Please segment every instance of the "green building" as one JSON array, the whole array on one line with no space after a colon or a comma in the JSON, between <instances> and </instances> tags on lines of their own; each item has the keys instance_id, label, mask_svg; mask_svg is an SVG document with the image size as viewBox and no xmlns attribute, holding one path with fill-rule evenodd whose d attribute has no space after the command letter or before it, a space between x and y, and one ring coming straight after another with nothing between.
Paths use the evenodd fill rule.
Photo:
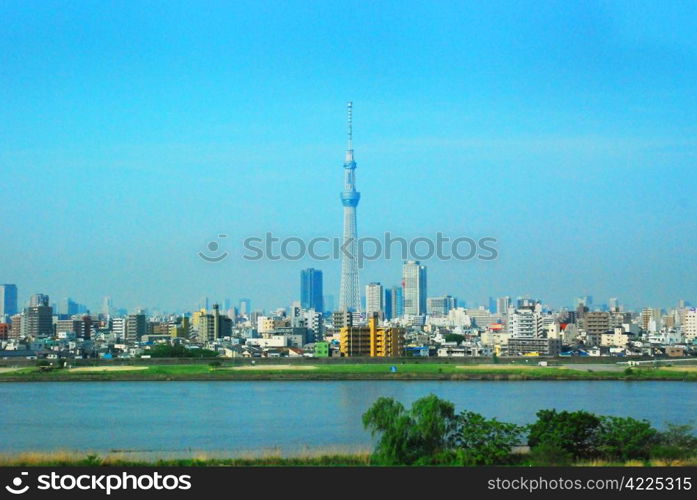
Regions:
<instances>
[{"instance_id":1,"label":"green building","mask_svg":"<svg viewBox=\"0 0 697 500\"><path fill-rule=\"evenodd\" d=\"M316 342L314 346L314 356L318 358L325 358L329 357L329 343L325 341Z\"/></svg>"}]
</instances>

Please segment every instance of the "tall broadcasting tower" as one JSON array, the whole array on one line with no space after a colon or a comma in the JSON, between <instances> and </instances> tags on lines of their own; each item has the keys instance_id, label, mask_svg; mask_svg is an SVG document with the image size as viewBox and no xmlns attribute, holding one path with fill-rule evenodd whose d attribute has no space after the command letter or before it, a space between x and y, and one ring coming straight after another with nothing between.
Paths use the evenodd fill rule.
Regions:
<instances>
[{"instance_id":1,"label":"tall broadcasting tower","mask_svg":"<svg viewBox=\"0 0 697 500\"><path fill-rule=\"evenodd\" d=\"M360 312L361 306L360 300L359 277L357 258L357 237L356 208L360 199L360 194L355 187L355 176L356 162L354 161L352 139L352 102L347 102L348 118L348 145L344 165L344 189L341 194L341 198L344 209L343 236L343 247L346 251L342 252L341 273L341 282L339 308L342 311Z\"/></svg>"}]
</instances>

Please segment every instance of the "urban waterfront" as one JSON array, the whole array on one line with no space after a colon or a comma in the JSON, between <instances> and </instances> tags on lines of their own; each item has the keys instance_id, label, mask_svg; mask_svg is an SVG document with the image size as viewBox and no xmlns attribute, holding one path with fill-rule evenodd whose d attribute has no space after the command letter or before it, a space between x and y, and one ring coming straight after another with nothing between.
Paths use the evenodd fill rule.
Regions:
<instances>
[{"instance_id":1,"label":"urban waterfront","mask_svg":"<svg viewBox=\"0 0 697 500\"><path fill-rule=\"evenodd\" d=\"M361 425L361 415L379 396L391 396L406 404L430 393L454 402L458 411L466 409L503 420L523 424L533 421L536 410L547 408L572 410L583 409L594 413L647 419L659 429L667 422L688 423L697 413L697 384L677 382L632 382L614 381L592 382L556 381L496 382L381 381L338 381L334 382L212 382L13 383L0 385L4 422L0 431L1 453L8 454L29 451L121 452L127 455L175 457L204 453L209 456L261 455L267 453L290 455L316 450L321 451L359 452L371 449L371 438Z\"/></svg>"}]
</instances>

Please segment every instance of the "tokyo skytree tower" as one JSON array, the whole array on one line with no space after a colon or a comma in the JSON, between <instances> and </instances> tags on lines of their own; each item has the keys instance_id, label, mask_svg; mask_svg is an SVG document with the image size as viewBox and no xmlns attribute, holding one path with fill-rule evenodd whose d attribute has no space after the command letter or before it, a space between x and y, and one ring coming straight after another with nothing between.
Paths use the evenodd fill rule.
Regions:
<instances>
[{"instance_id":1,"label":"tokyo skytree tower","mask_svg":"<svg viewBox=\"0 0 697 500\"><path fill-rule=\"evenodd\" d=\"M341 260L341 283L339 305L339 310L344 311L359 312L361 310L357 253L358 248L357 241L357 227L356 208L360 199L360 195L355 186L355 175L356 163L354 159L352 140L352 102L347 102L348 116L348 145L344 165L344 189L340 196L344 208L343 227L343 250Z\"/></svg>"}]
</instances>

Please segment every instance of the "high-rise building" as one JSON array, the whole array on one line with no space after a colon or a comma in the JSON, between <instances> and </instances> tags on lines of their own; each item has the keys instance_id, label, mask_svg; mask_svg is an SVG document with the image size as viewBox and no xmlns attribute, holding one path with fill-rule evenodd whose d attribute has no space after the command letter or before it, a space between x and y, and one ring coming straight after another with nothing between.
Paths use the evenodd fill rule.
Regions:
<instances>
[{"instance_id":1,"label":"high-rise building","mask_svg":"<svg viewBox=\"0 0 697 500\"><path fill-rule=\"evenodd\" d=\"M370 317L370 315L377 314L382 318L384 315L384 301L383 286L378 282L372 282L366 286L366 315Z\"/></svg>"},{"instance_id":2,"label":"high-rise building","mask_svg":"<svg viewBox=\"0 0 697 500\"><path fill-rule=\"evenodd\" d=\"M682 331L684 336L685 341L689 343L693 343L697 338L697 309L692 308L685 311L682 327Z\"/></svg>"},{"instance_id":3,"label":"high-rise building","mask_svg":"<svg viewBox=\"0 0 697 500\"><path fill-rule=\"evenodd\" d=\"M220 314L218 303L213 305L212 314L204 314L200 316L198 326L198 336L199 342L214 342L224 337L230 337L232 330L232 320L228 317Z\"/></svg>"},{"instance_id":4,"label":"high-rise building","mask_svg":"<svg viewBox=\"0 0 697 500\"><path fill-rule=\"evenodd\" d=\"M348 145L344 165L344 189L341 194L341 199L343 207L343 243L342 248L347 250L342 252L341 265L341 277L339 307L341 311L360 312L361 307L359 283L357 232L357 225L356 208L360 199L360 193L356 190L355 173L356 165L352 142L352 103L348 102Z\"/></svg>"},{"instance_id":5,"label":"high-rise building","mask_svg":"<svg viewBox=\"0 0 697 500\"><path fill-rule=\"evenodd\" d=\"M601 336L611 330L611 315L609 312L597 311L586 312L583 318L583 326L586 332L587 340L590 345L597 346L601 344Z\"/></svg>"},{"instance_id":6,"label":"high-rise building","mask_svg":"<svg viewBox=\"0 0 697 500\"><path fill-rule=\"evenodd\" d=\"M35 294L30 297L29 304L30 307L45 306L49 306L49 299L48 295L42 294Z\"/></svg>"},{"instance_id":7,"label":"high-rise building","mask_svg":"<svg viewBox=\"0 0 697 500\"><path fill-rule=\"evenodd\" d=\"M37 297L37 301L31 301L30 304L34 303L38 305L31 305L24 310L24 316L22 328L22 335L36 338L41 337L48 337L53 336L53 311L52 307L48 305L48 296L37 294L31 298Z\"/></svg>"},{"instance_id":8,"label":"high-rise building","mask_svg":"<svg viewBox=\"0 0 697 500\"><path fill-rule=\"evenodd\" d=\"M389 320L393 318L392 299L392 289L386 288L384 292L384 319Z\"/></svg>"},{"instance_id":9,"label":"high-rise building","mask_svg":"<svg viewBox=\"0 0 697 500\"><path fill-rule=\"evenodd\" d=\"M404 291L402 286L396 286L391 289L391 308L392 318L401 318L404 314L404 297L403 293Z\"/></svg>"},{"instance_id":10,"label":"high-rise building","mask_svg":"<svg viewBox=\"0 0 697 500\"><path fill-rule=\"evenodd\" d=\"M496 299L496 311L490 311L491 313L495 312L500 315L507 314L509 308L511 304L511 300L510 296L503 296L505 297L500 297Z\"/></svg>"},{"instance_id":11,"label":"high-rise building","mask_svg":"<svg viewBox=\"0 0 697 500\"><path fill-rule=\"evenodd\" d=\"M5 315L10 316L14 315L18 312L17 307L17 288L15 284L2 284L0 287L0 317Z\"/></svg>"},{"instance_id":12,"label":"high-rise building","mask_svg":"<svg viewBox=\"0 0 697 500\"><path fill-rule=\"evenodd\" d=\"M248 317L251 315L251 299L247 298L240 298L239 301L239 314Z\"/></svg>"},{"instance_id":13,"label":"high-rise building","mask_svg":"<svg viewBox=\"0 0 697 500\"><path fill-rule=\"evenodd\" d=\"M125 340L126 336L126 325L127 323L125 318L120 317L112 319L112 331L115 337L119 340Z\"/></svg>"},{"instance_id":14,"label":"high-rise building","mask_svg":"<svg viewBox=\"0 0 697 500\"><path fill-rule=\"evenodd\" d=\"M111 297L107 296L106 295L103 299L102 308L101 312L104 317L112 316L113 312L113 303Z\"/></svg>"},{"instance_id":15,"label":"high-rise building","mask_svg":"<svg viewBox=\"0 0 697 500\"><path fill-rule=\"evenodd\" d=\"M323 312L324 308L323 301L323 274L321 270L312 268L308 268L301 271L301 307L306 310L313 309L319 312Z\"/></svg>"},{"instance_id":16,"label":"high-rise building","mask_svg":"<svg viewBox=\"0 0 697 500\"><path fill-rule=\"evenodd\" d=\"M396 327L378 327L378 317L375 315L369 317L367 326L363 325L357 326L350 325L342 327L340 333L340 352L342 356L351 357L358 356L381 357L398 357L404 355L404 347L405 329Z\"/></svg>"},{"instance_id":17,"label":"high-rise building","mask_svg":"<svg viewBox=\"0 0 697 500\"><path fill-rule=\"evenodd\" d=\"M24 337L23 325L25 322L23 314L17 314L11 316L11 321L10 338L19 339Z\"/></svg>"},{"instance_id":18,"label":"high-rise building","mask_svg":"<svg viewBox=\"0 0 697 500\"><path fill-rule=\"evenodd\" d=\"M457 308L457 299L449 295L445 296L437 297L432 297L427 299L427 313L431 316L438 317L447 316L450 310Z\"/></svg>"},{"instance_id":19,"label":"high-rise building","mask_svg":"<svg viewBox=\"0 0 697 500\"><path fill-rule=\"evenodd\" d=\"M125 332L126 340L130 342L140 341L143 335L147 334L147 327L145 314L140 312L138 313L128 315L126 319Z\"/></svg>"},{"instance_id":20,"label":"high-rise building","mask_svg":"<svg viewBox=\"0 0 697 500\"><path fill-rule=\"evenodd\" d=\"M420 265L419 261L406 261L403 267L403 282L404 294L403 298L404 304L404 315L417 316L426 314L427 284L427 277L426 266Z\"/></svg>"},{"instance_id":21,"label":"high-rise building","mask_svg":"<svg viewBox=\"0 0 697 500\"><path fill-rule=\"evenodd\" d=\"M538 327L536 314L532 309L526 308L524 309L510 310L507 317L507 330L511 337L537 337Z\"/></svg>"},{"instance_id":22,"label":"high-rise building","mask_svg":"<svg viewBox=\"0 0 697 500\"><path fill-rule=\"evenodd\" d=\"M59 304L57 314L65 316L70 316L78 314L78 304L70 298L68 297L61 300Z\"/></svg>"}]
</instances>

